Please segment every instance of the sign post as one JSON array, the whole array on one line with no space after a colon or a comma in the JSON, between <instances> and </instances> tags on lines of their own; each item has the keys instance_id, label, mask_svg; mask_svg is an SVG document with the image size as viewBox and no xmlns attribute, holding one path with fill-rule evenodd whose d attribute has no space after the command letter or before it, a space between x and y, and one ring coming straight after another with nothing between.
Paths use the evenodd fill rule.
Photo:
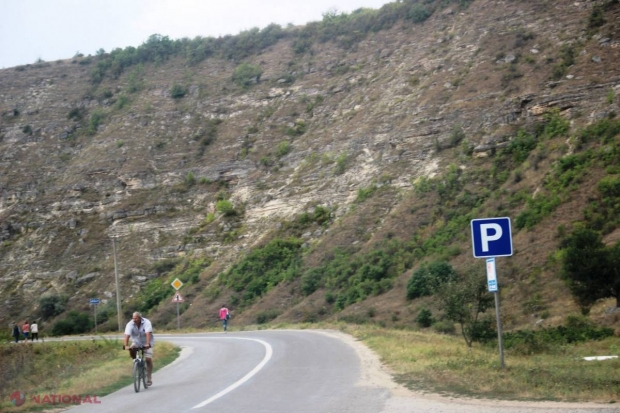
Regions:
<instances>
[{"instance_id":1,"label":"sign post","mask_svg":"<svg viewBox=\"0 0 620 413\"><path fill-rule=\"evenodd\" d=\"M101 301L97 298L91 298L90 300L90 304L93 305L94 309L94 318L95 330L95 334L97 334L97 307L100 302Z\"/></svg>"},{"instance_id":2,"label":"sign post","mask_svg":"<svg viewBox=\"0 0 620 413\"><path fill-rule=\"evenodd\" d=\"M504 360L502 327L500 315L500 311L499 294L497 280L496 275L495 258L489 258L486 260L487 278L489 292L491 292L494 294L496 314L498 337L498 343L500 356L500 360L501 368L505 368Z\"/></svg>"},{"instance_id":3,"label":"sign post","mask_svg":"<svg viewBox=\"0 0 620 413\"><path fill-rule=\"evenodd\" d=\"M502 256L512 256L513 252L512 243L510 218L503 217L501 218L495 218L475 219L471 221L473 253L475 258L486 258L486 266L488 290L494 294L495 302L500 360L501 368L505 368L503 347L502 330L500 312L499 291L496 272L495 257Z\"/></svg>"},{"instance_id":4,"label":"sign post","mask_svg":"<svg viewBox=\"0 0 620 413\"><path fill-rule=\"evenodd\" d=\"M172 301L176 303L177 321L177 329L180 329L180 318L179 303L183 302L185 301L178 291L183 285L183 284L184 283L177 278L171 283L171 285L176 291Z\"/></svg>"}]
</instances>

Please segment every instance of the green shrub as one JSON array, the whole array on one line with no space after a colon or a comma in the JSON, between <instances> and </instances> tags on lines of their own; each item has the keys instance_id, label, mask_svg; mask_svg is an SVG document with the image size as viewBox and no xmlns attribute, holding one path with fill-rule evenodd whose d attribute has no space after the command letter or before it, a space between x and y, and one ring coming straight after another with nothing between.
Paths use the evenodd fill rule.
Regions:
<instances>
[{"instance_id":1,"label":"green shrub","mask_svg":"<svg viewBox=\"0 0 620 413\"><path fill-rule=\"evenodd\" d=\"M254 249L241 260L232 266L230 270L220 275L219 282L229 288L241 294L241 300L240 305L247 305L284 280L292 280L300 275L299 268L301 264L301 250L302 240L291 238L289 239L275 239L263 247Z\"/></svg>"},{"instance_id":2,"label":"green shrub","mask_svg":"<svg viewBox=\"0 0 620 413\"><path fill-rule=\"evenodd\" d=\"M135 93L139 91L143 88L143 84L141 78L144 72L143 66L140 64L128 75L128 82L127 91L130 93Z\"/></svg>"},{"instance_id":3,"label":"green shrub","mask_svg":"<svg viewBox=\"0 0 620 413\"><path fill-rule=\"evenodd\" d=\"M359 188L357 194L356 202L360 203L364 201L370 197L377 189L377 186L374 184L367 188Z\"/></svg>"},{"instance_id":4,"label":"green shrub","mask_svg":"<svg viewBox=\"0 0 620 413\"><path fill-rule=\"evenodd\" d=\"M553 69L551 78L554 80L559 80L564 77L567 73L570 66L574 65L577 53L573 45L565 44L560 51L560 56L561 62L556 65Z\"/></svg>"},{"instance_id":5,"label":"green shrub","mask_svg":"<svg viewBox=\"0 0 620 413\"><path fill-rule=\"evenodd\" d=\"M514 161L519 164L525 161L529 155L530 152L535 148L537 144L537 140L535 136L527 133L523 130L519 130L516 137L511 140L508 145L504 150L505 153L512 155Z\"/></svg>"},{"instance_id":6,"label":"green shrub","mask_svg":"<svg viewBox=\"0 0 620 413\"><path fill-rule=\"evenodd\" d=\"M589 307L600 299L612 297L616 298L616 305L620 307L620 274L617 269L620 258L620 242L608 247L602 241L602 237L599 232L588 228L578 227L569 238L563 241L562 266L562 275L578 303L585 307Z\"/></svg>"},{"instance_id":7,"label":"green shrub","mask_svg":"<svg viewBox=\"0 0 620 413\"><path fill-rule=\"evenodd\" d=\"M262 76L263 71L261 67L245 62L235 68L232 78L233 82L242 88L246 88L259 81L261 74Z\"/></svg>"},{"instance_id":8,"label":"green shrub","mask_svg":"<svg viewBox=\"0 0 620 413\"><path fill-rule=\"evenodd\" d=\"M264 324L269 322L276 318L280 315L280 311L273 309L271 310L266 310L257 312L255 316L255 322L258 324Z\"/></svg>"},{"instance_id":9,"label":"green shrub","mask_svg":"<svg viewBox=\"0 0 620 413\"><path fill-rule=\"evenodd\" d=\"M613 88L611 88L606 96L606 103L610 105L613 104L615 96L615 93Z\"/></svg>"},{"instance_id":10,"label":"green shrub","mask_svg":"<svg viewBox=\"0 0 620 413\"><path fill-rule=\"evenodd\" d=\"M602 119L595 123L586 127L578 135L580 142L585 143L600 140L604 143L608 143L612 141L612 139L620 133L620 120Z\"/></svg>"},{"instance_id":11,"label":"green shrub","mask_svg":"<svg viewBox=\"0 0 620 413\"><path fill-rule=\"evenodd\" d=\"M444 261L435 261L427 265L424 265L414 272L407 284L406 292L406 296L409 300L433 294L437 288L456 277L456 273L450 264Z\"/></svg>"},{"instance_id":12,"label":"green shrub","mask_svg":"<svg viewBox=\"0 0 620 413\"><path fill-rule=\"evenodd\" d=\"M153 264L153 269L156 271L157 275L161 275L166 273L169 272L174 269L177 264L179 264L180 260L178 259L163 259L165 260L158 261Z\"/></svg>"},{"instance_id":13,"label":"green shrub","mask_svg":"<svg viewBox=\"0 0 620 413\"><path fill-rule=\"evenodd\" d=\"M157 262L153 267L158 275L167 274L167 277L159 277L148 281L143 289L132 303L137 310L142 312L146 312L155 307L164 300L171 296L171 288L170 283L176 278L189 285L199 282L200 273L211 264L210 260L206 258L184 260L170 259Z\"/></svg>"},{"instance_id":14,"label":"green shrub","mask_svg":"<svg viewBox=\"0 0 620 413\"><path fill-rule=\"evenodd\" d=\"M327 226L330 222L332 218L331 214L331 210L322 206L318 205L314 209L311 213L307 212L304 212L295 218L295 219L291 226L299 228L299 227L304 228L314 223L323 226Z\"/></svg>"},{"instance_id":15,"label":"green shrub","mask_svg":"<svg viewBox=\"0 0 620 413\"><path fill-rule=\"evenodd\" d=\"M68 297L64 295L60 295L52 293L48 293L41 296L38 301L39 303L39 310L42 317L47 318L53 317L59 315L65 311L67 300L68 302Z\"/></svg>"},{"instance_id":16,"label":"green shrub","mask_svg":"<svg viewBox=\"0 0 620 413\"><path fill-rule=\"evenodd\" d=\"M436 322L432 325L434 330L439 333L450 335L454 335L456 333L456 329L454 324L452 321L446 320L443 320Z\"/></svg>"},{"instance_id":17,"label":"green shrub","mask_svg":"<svg viewBox=\"0 0 620 413\"><path fill-rule=\"evenodd\" d=\"M129 105L130 101L128 97L125 95L124 94L120 94L117 99L115 106L116 109L120 110Z\"/></svg>"},{"instance_id":18,"label":"green shrub","mask_svg":"<svg viewBox=\"0 0 620 413\"><path fill-rule=\"evenodd\" d=\"M563 326L544 328L537 330L520 330L503 334L503 342L506 349L519 354L538 354L557 350L565 345L588 341L602 340L602 339L613 336L613 329L604 327L599 327L582 316L568 316Z\"/></svg>"},{"instance_id":19,"label":"green shrub","mask_svg":"<svg viewBox=\"0 0 620 413\"><path fill-rule=\"evenodd\" d=\"M407 14L407 18L415 23L421 23L425 21L430 17L432 13L422 4L417 3L412 5Z\"/></svg>"},{"instance_id":20,"label":"green shrub","mask_svg":"<svg viewBox=\"0 0 620 413\"><path fill-rule=\"evenodd\" d=\"M52 326L51 334L55 336L77 334L85 333L91 330L94 325L89 315L75 311L71 311L68 315L66 319L57 322Z\"/></svg>"},{"instance_id":21,"label":"green shrub","mask_svg":"<svg viewBox=\"0 0 620 413\"><path fill-rule=\"evenodd\" d=\"M455 125L452 130L447 143L449 148L453 148L458 146L465 138L466 137L465 133L460 125Z\"/></svg>"},{"instance_id":22,"label":"green shrub","mask_svg":"<svg viewBox=\"0 0 620 413\"><path fill-rule=\"evenodd\" d=\"M204 221L206 225L214 221L215 219L215 214L211 212L207 214Z\"/></svg>"},{"instance_id":23,"label":"green shrub","mask_svg":"<svg viewBox=\"0 0 620 413\"><path fill-rule=\"evenodd\" d=\"M276 154L278 157L282 157L288 154L291 150L291 146L289 142L287 141L282 141L277 145L276 150Z\"/></svg>"},{"instance_id":24,"label":"green shrub","mask_svg":"<svg viewBox=\"0 0 620 413\"><path fill-rule=\"evenodd\" d=\"M195 185L196 181L196 179L192 171L188 172L185 178L184 182L186 186L191 186Z\"/></svg>"},{"instance_id":25,"label":"green shrub","mask_svg":"<svg viewBox=\"0 0 620 413\"><path fill-rule=\"evenodd\" d=\"M95 110L91 115L89 121L87 132L90 135L95 135L99 127L103 122L105 118L105 114L101 111L99 110Z\"/></svg>"},{"instance_id":26,"label":"green shrub","mask_svg":"<svg viewBox=\"0 0 620 413\"><path fill-rule=\"evenodd\" d=\"M346 154L342 154L337 157L335 171L334 170L335 175L340 175L344 173L348 162L348 158Z\"/></svg>"},{"instance_id":27,"label":"green shrub","mask_svg":"<svg viewBox=\"0 0 620 413\"><path fill-rule=\"evenodd\" d=\"M341 309L348 305L361 301L370 296L382 294L392 288L392 280L410 268L413 262L413 256L411 250L411 244L405 243L395 239L390 239L377 244L374 249L364 254L355 254L351 251L336 249L333 253L323 264L308 271L304 274L308 286L317 286L325 287L326 293L333 297L336 309ZM314 288L308 288L309 293Z\"/></svg>"},{"instance_id":28,"label":"green shrub","mask_svg":"<svg viewBox=\"0 0 620 413\"><path fill-rule=\"evenodd\" d=\"M185 86L178 84L174 84L171 89L170 94L173 99L180 99L184 97L187 93L187 89Z\"/></svg>"},{"instance_id":29,"label":"green shrub","mask_svg":"<svg viewBox=\"0 0 620 413\"><path fill-rule=\"evenodd\" d=\"M76 107L71 109L67 116L68 119L72 119L77 121L81 120L84 117L85 111L82 109Z\"/></svg>"},{"instance_id":30,"label":"green shrub","mask_svg":"<svg viewBox=\"0 0 620 413\"><path fill-rule=\"evenodd\" d=\"M550 139L559 136L563 136L567 134L570 128L570 121L562 116L557 108L544 115L545 123L543 133L543 137Z\"/></svg>"},{"instance_id":31,"label":"green shrub","mask_svg":"<svg viewBox=\"0 0 620 413\"><path fill-rule=\"evenodd\" d=\"M604 17L604 13L603 8L599 6L594 6L589 16L588 21L588 29L595 29L604 25L606 21Z\"/></svg>"},{"instance_id":32,"label":"green shrub","mask_svg":"<svg viewBox=\"0 0 620 413\"><path fill-rule=\"evenodd\" d=\"M431 326L433 324L434 320L432 316L432 312L428 309L424 308L422 308L419 312L416 318L416 321L420 327L426 328Z\"/></svg>"},{"instance_id":33,"label":"green shrub","mask_svg":"<svg viewBox=\"0 0 620 413\"><path fill-rule=\"evenodd\" d=\"M302 135L306 132L307 128L307 125L305 121L301 119L300 119L295 122L295 123L293 127L287 127L286 132L286 134L293 137Z\"/></svg>"},{"instance_id":34,"label":"green shrub","mask_svg":"<svg viewBox=\"0 0 620 413\"><path fill-rule=\"evenodd\" d=\"M228 200L222 199L224 200L218 200L216 203L216 210L225 216L232 216L236 215L237 212L234 207L233 203Z\"/></svg>"},{"instance_id":35,"label":"green shrub","mask_svg":"<svg viewBox=\"0 0 620 413\"><path fill-rule=\"evenodd\" d=\"M321 269L311 269L306 272L301 278L301 290L304 295L307 296L315 292L320 286L322 282L322 278Z\"/></svg>"}]
</instances>

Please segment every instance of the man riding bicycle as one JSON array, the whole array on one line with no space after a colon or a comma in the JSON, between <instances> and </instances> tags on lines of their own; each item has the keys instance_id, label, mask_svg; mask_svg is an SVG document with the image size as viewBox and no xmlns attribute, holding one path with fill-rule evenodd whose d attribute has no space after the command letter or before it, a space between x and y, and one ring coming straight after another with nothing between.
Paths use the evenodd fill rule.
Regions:
<instances>
[{"instance_id":1,"label":"man riding bicycle","mask_svg":"<svg viewBox=\"0 0 620 413\"><path fill-rule=\"evenodd\" d=\"M127 323L125 330L124 345L124 349L129 349L131 358L136 359L137 348L143 347L147 368L147 386L152 386L152 370L153 364L152 360L153 356L154 337L151 322L147 319L141 316L141 312L134 312L132 316L132 320ZM132 341L132 345L128 347L129 337Z\"/></svg>"}]
</instances>

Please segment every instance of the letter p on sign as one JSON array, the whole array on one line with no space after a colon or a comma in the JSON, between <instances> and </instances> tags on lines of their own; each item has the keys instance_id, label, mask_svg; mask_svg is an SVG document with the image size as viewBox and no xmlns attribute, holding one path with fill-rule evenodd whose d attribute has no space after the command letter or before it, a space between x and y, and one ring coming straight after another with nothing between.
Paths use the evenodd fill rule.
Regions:
<instances>
[{"instance_id":1,"label":"letter p on sign","mask_svg":"<svg viewBox=\"0 0 620 413\"><path fill-rule=\"evenodd\" d=\"M488 243L491 241L496 241L500 239L503 233L501 226L497 224L493 223L488 223L486 224L481 224L480 226L482 247L482 252L488 252L490 248Z\"/></svg>"},{"instance_id":2,"label":"letter p on sign","mask_svg":"<svg viewBox=\"0 0 620 413\"><path fill-rule=\"evenodd\" d=\"M502 218L495 218L475 219L471 221L473 252L474 257L479 258L483 258L505 256L509 256L513 255L510 218L504 217Z\"/></svg>"}]
</instances>

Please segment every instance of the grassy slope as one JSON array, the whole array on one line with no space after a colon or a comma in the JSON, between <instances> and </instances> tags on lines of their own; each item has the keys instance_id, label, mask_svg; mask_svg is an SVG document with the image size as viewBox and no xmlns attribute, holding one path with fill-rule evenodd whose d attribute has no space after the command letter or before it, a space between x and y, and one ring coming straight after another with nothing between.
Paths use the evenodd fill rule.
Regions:
<instances>
[{"instance_id":1,"label":"grassy slope","mask_svg":"<svg viewBox=\"0 0 620 413\"><path fill-rule=\"evenodd\" d=\"M4 412L18 412L35 411L51 406L35 404L30 398L39 394L42 398L47 394L104 396L132 383L131 365L127 352L121 349L122 343L116 340L99 340L93 341L49 342L34 344L0 344L0 410ZM157 370L173 361L178 355L180 349L166 342L160 342L157 347L154 369ZM18 390L26 396L26 403L20 407L15 407L10 401L10 394Z\"/></svg>"}]
</instances>

